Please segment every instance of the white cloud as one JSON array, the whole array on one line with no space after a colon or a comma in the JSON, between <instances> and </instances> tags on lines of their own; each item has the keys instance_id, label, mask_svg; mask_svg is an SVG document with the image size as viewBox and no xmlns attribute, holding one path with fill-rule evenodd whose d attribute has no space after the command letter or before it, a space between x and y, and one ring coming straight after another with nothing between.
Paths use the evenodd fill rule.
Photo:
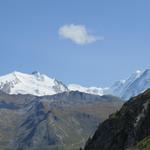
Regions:
<instances>
[{"instance_id":1,"label":"white cloud","mask_svg":"<svg viewBox=\"0 0 150 150\"><path fill-rule=\"evenodd\" d=\"M94 36L89 33L84 25L77 25L72 24L68 25L65 25L59 28L59 32L58 30L60 36L66 39L70 39L71 40L77 44L84 45L82 44L87 44L95 42L98 40L103 40L103 37L100 37Z\"/></svg>"}]
</instances>

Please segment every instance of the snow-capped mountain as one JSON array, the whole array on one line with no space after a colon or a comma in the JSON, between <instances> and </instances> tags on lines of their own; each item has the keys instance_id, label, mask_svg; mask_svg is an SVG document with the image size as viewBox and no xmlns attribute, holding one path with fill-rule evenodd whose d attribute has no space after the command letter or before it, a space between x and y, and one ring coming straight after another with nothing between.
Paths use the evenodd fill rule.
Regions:
<instances>
[{"instance_id":1,"label":"snow-capped mountain","mask_svg":"<svg viewBox=\"0 0 150 150\"><path fill-rule=\"evenodd\" d=\"M126 80L116 82L111 88L110 86L110 91L108 92L114 95L118 96L124 99L129 99L131 97L135 96L144 91L148 88L150 88L150 69L146 69L145 71L141 71L139 70L132 74L131 77L130 77Z\"/></svg>"},{"instance_id":2,"label":"snow-capped mountain","mask_svg":"<svg viewBox=\"0 0 150 150\"><path fill-rule=\"evenodd\" d=\"M143 71L145 72L141 71L141 74L132 82L126 87L122 95L122 98L127 99L131 97L131 96L135 96L144 91L148 88L150 88L150 69L146 69L148 70Z\"/></svg>"},{"instance_id":3,"label":"snow-capped mountain","mask_svg":"<svg viewBox=\"0 0 150 150\"><path fill-rule=\"evenodd\" d=\"M70 84L67 86L54 78L51 78L45 75L38 72L34 72L31 74L27 74L19 72L13 72L4 76L0 76L0 90L10 94L30 94L40 96L47 95L51 95L64 92L67 91L77 91L86 93L91 94L98 95L103 96L101 95L109 94L120 97L126 100L133 96L135 96L142 92L148 88L150 88L150 69L146 69L148 70L142 71L139 70L134 73L126 80L122 80L115 82L112 86L108 88L94 87L85 87L80 85L74 84Z\"/></svg>"},{"instance_id":4,"label":"snow-capped mountain","mask_svg":"<svg viewBox=\"0 0 150 150\"><path fill-rule=\"evenodd\" d=\"M114 83L110 88L110 89L113 93L114 94L120 96L122 96L127 88L138 78L140 77L140 75L144 72L142 71L138 70L130 76L127 80L121 80Z\"/></svg>"},{"instance_id":5,"label":"snow-capped mountain","mask_svg":"<svg viewBox=\"0 0 150 150\"><path fill-rule=\"evenodd\" d=\"M96 95L100 95L100 96L104 95L104 93L106 89L107 88L103 89L105 88L91 87L86 87L76 84L69 84L68 87L69 90L72 91L78 91L82 92Z\"/></svg>"},{"instance_id":6,"label":"snow-capped mountain","mask_svg":"<svg viewBox=\"0 0 150 150\"><path fill-rule=\"evenodd\" d=\"M88 87L84 87L79 85L72 84L68 86L68 89L74 91L79 91L92 94L101 95L109 94L120 97L123 99L127 100L131 97L135 96L141 93L147 89L148 88L150 88L150 69L143 70L145 71L138 70L134 73L128 78L125 80L121 80L114 83L111 87L107 88Z\"/></svg>"},{"instance_id":7,"label":"snow-capped mountain","mask_svg":"<svg viewBox=\"0 0 150 150\"><path fill-rule=\"evenodd\" d=\"M68 88L61 82L53 78L51 78L43 74L41 74L38 72L34 72L31 74L27 74L19 72L14 72L0 77L0 90L1 90L7 93L12 94L30 94L40 96L47 95L51 95L59 93L66 91L68 91Z\"/></svg>"}]
</instances>

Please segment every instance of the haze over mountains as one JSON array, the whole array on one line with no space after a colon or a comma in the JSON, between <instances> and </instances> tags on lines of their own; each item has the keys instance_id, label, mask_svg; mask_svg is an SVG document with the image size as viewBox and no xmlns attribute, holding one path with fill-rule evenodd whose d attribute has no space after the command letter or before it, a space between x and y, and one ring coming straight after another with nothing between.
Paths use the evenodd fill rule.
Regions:
<instances>
[{"instance_id":1,"label":"haze over mountains","mask_svg":"<svg viewBox=\"0 0 150 150\"><path fill-rule=\"evenodd\" d=\"M19 72L13 72L4 76L0 76L0 90L1 90L9 94L30 94L38 96L51 95L64 92L71 91L78 91L86 93L98 95L103 96L101 95L109 94L120 97L126 100L133 96L137 95L145 90L150 87L150 69L145 69L147 70L141 71L139 70L134 73L128 78L125 80L120 80L116 82L110 87L103 88L101 87L85 87L80 85L74 84L69 84L68 86L61 82L61 81L54 79L56 78L51 78L46 75L42 74L38 72L34 72L31 74L27 74ZM99 81L100 83L100 78Z\"/></svg>"}]
</instances>

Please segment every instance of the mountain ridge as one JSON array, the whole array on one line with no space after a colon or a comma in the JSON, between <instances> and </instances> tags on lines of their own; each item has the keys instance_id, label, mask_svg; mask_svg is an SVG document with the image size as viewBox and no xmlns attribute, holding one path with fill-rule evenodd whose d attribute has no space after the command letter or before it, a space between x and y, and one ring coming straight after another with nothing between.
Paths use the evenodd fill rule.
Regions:
<instances>
[{"instance_id":1,"label":"mountain ridge","mask_svg":"<svg viewBox=\"0 0 150 150\"><path fill-rule=\"evenodd\" d=\"M11 95L0 91L0 149L15 150L31 150L35 149L38 150L45 149L57 150L55 149L68 150L73 150L77 149L84 144L87 139L96 129L98 124L109 116L113 112L117 110L122 106L123 102L119 98L112 96L102 96L88 94L76 91L64 92L49 96L37 96L26 94L28 95L17 94L19 95L13 94Z\"/></svg>"},{"instance_id":2,"label":"mountain ridge","mask_svg":"<svg viewBox=\"0 0 150 150\"><path fill-rule=\"evenodd\" d=\"M16 71L6 75L0 77L0 90L1 90L9 94L30 94L40 96L48 95L52 95L68 91L78 91L91 94L98 95L103 96L101 95L106 95L110 94L121 98L125 100L126 100L141 93L148 88L150 88L150 69L147 69L143 71L138 70L125 80L120 80L114 83L112 86L103 88L104 87L88 87L82 86L78 84L72 84L66 85L60 81L54 78L48 77L47 75L39 73L40 72L35 71L31 74L27 74L19 72Z\"/></svg>"}]
</instances>

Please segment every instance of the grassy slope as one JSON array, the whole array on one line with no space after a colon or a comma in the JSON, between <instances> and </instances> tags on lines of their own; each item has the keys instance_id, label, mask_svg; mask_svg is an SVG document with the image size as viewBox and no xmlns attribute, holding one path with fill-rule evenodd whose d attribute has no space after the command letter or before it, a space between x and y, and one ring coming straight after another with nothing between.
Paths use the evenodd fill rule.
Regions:
<instances>
[{"instance_id":1,"label":"grassy slope","mask_svg":"<svg viewBox=\"0 0 150 150\"><path fill-rule=\"evenodd\" d=\"M143 141L137 142L139 143L135 146L127 150L150 150L150 136L147 137L142 140Z\"/></svg>"},{"instance_id":2,"label":"grassy slope","mask_svg":"<svg viewBox=\"0 0 150 150\"><path fill-rule=\"evenodd\" d=\"M64 101L55 100L55 102L51 102L51 97L36 97L29 95L8 95L4 93L0 93L0 149L14 150L19 149L24 150L28 149L31 150L59 150L75 150L84 145L88 138L96 129L98 124L109 116L113 112L119 109L122 104L123 103L118 101L114 103L111 97L109 97L110 101L99 101L85 102L83 97L82 101L77 96L77 102L69 99L65 102ZM11 106L15 106L18 108L8 108ZM48 114L47 117L44 118L45 114ZM83 96L81 93L81 97Z\"/></svg>"}]
</instances>

